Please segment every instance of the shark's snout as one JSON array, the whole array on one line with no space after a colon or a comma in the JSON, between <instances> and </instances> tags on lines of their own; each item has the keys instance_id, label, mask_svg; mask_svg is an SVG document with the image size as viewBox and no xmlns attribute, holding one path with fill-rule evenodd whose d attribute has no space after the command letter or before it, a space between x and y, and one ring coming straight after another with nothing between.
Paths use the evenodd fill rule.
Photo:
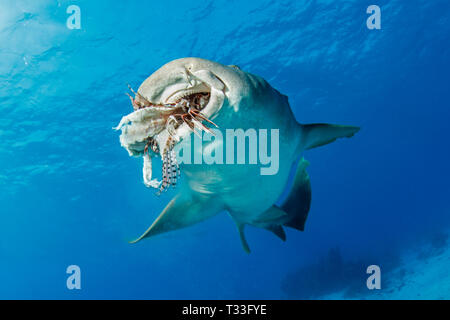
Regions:
<instances>
[{"instance_id":1,"label":"shark's snout","mask_svg":"<svg viewBox=\"0 0 450 320\"><path fill-rule=\"evenodd\" d=\"M132 156L143 156L145 160L144 173L144 181L150 181L151 173L151 163L149 157L159 153L163 161L163 178L160 191L165 190L169 186L175 184L177 175L173 172L178 166L173 150L174 146L191 132L198 134L202 131L211 132L209 126L218 126L210 119L216 116L223 104L225 86L221 79L209 70L205 69L197 69L191 64L181 66L177 65L172 69L169 64L164 66L144 81L136 92L130 88L135 97L129 95L134 111L123 118L116 129L121 129L122 133L120 138L121 144ZM152 181L148 185L155 188L156 184Z\"/></svg>"}]
</instances>

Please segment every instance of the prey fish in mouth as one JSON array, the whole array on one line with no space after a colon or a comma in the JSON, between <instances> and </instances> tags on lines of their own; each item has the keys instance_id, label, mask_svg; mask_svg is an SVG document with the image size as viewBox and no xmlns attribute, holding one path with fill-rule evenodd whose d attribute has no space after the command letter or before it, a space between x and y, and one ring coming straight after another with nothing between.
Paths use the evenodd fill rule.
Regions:
<instances>
[{"instance_id":1,"label":"prey fish in mouth","mask_svg":"<svg viewBox=\"0 0 450 320\"><path fill-rule=\"evenodd\" d=\"M211 91L209 87L186 70L189 85L173 92L163 101L153 102L140 93L141 88L136 92L129 86L134 97L127 93L135 111L123 117L115 129L123 131L120 137L121 145L127 149L131 156L143 156L143 178L145 186L159 189L158 194L166 190L171 186L175 186L180 174L180 169L174 149L175 144L180 141L181 136L177 131L183 125L191 131L197 134L203 130L212 133L207 125L218 127L215 123L202 113L211 98ZM160 155L162 159L162 180L152 179L152 157Z\"/></svg>"}]
</instances>

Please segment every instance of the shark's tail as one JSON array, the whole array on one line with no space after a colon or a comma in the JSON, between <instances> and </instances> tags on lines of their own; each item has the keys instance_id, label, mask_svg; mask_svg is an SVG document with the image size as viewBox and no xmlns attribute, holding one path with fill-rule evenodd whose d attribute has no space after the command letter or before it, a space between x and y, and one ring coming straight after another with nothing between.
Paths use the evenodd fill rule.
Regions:
<instances>
[{"instance_id":1,"label":"shark's tail","mask_svg":"<svg viewBox=\"0 0 450 320\"><path fill-rule=\"evenodd\" d=\"M293 185L289 194L284 203L282 204L281 209L287 213L287 221L282 225L303 231L310 207L311 201L311 188L309 176L306 170L309 162L302 158L299 162L296 170ZM303 147L301 151L325 145L334 141L339 138L345 137L349 138L359 131L360 127L328 124L309 124L307 125L301 125L302 133L302 138L301 140Z\"/></svg>"},{"instance_id":2,"label":"shark's tail","mask_svg":"<svg viewBox=\"0 0 450 320\"><path fill-rule=\"evenodd\" d=\"M302 231L304 230L307 217L310 209L311 199L311 188L309 176L306 170L309 162L302 157L298 162L292 187L288 196L281 206L274 205L266 211L260 215L259 220L253 221L252 225L266 229L274 234L284 241L286 240L286 235L282 226L290 227ZM355 133L359 131L359 127L324 124L316 124L300 125L301 131L301 137L298 149L299 154L304 150L310 149L330 143L339 138L346 137L352 137ZM249 254L250 250L244 234L244 225L237 223L239 233L244 250Z\"/></svg>"},{"instance_id":3,"label":"shark's tail","mask_svg":"<svg viewBox=\"0 0 450 320\"><path fill-rule=\"evenodd\" d=\"M299 162L296 171L292 187L288 197L286 199L280 208L287 214L286 222L282 225L302 231L304 230L305 223L310 209L311 199L311 188L309 176L306 169L309 164L309 162L303 158Z\"/></svg>"}]
</instances>

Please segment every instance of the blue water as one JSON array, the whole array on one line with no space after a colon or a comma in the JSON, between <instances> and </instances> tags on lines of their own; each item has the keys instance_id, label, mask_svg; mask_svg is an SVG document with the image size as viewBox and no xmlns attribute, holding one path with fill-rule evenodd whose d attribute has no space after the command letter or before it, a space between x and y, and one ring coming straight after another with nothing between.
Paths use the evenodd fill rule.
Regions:
<instances>
[{"instance_id":1,"label":"blue water","mask_svg":"<svg viewBox=\"0 0 450 320\"><path fill-rule=\"evenodd\" d=\"M450 4L447 0L301 1L101 1L0 0L0 298L80 298L221 299L276 299L321 298L326 294L357 286L350 298L371 298L373 293L365 288L367 264L379 264L383 272L395 268L403 252L446 232L449 226L450 156L449 140ZM228 64L238 64L243 70L262 76L288 97L299 122L328 122L362 126L357 136L306 152L312 184L312 206L304 233L289 229L285 244L263 229L250 228L245 231L253 253L247 255L242 249L232 220L224 213L196 226L130 245L126 242L142 233L174 195L173 190L158 198L142 184L141 161L128 157L112 128L130 109L126 83L136 87L163 63L185 56L196 56ZM66 267L72 264L81 266L82 290L66 289ZM368 30L366 8L373 3L381 7L381 30ZM81 30L66 28L67 7L73 3L81 8ZM331 276L340 265L350 264L352 271L342 278ZM383 282L384 290L389 290L389 282Z\"/></svg>"}]
</instances>

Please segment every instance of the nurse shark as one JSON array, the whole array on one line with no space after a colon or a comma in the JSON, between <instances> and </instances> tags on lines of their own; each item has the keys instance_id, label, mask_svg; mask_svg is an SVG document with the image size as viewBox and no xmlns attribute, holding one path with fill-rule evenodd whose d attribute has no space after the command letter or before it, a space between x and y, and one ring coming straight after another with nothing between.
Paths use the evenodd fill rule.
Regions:
<instances>
[{"instance_id":1,"label":"nurse shark","mask_svg":"<svg viewBox=\"0 0 450 320\"><path fill-rule=\"evenodd\" d=\"M328 144L341 137L351 137L359 131L359 127L330 124L301 124L296 121L286 96L280 93L261 77L248 73L233 65L229 66L199 58L182 58L167 63L145 80L130 99L135 111L123 117L116 129L121 130L120 143L133 157L144 157L143 172L145 186L156 188L161 192L176 184L181 170L183 174L177 193L153 223L134 243L148 237L190 226L226 210L236 225L244 251L251 252L243 232L246 225L267 229L284 241L286 237L284 226L303 231L310 207L311 190L307 169L308 163L302 156L305 150ZM279 168L277 174L263 175L258 165L242 165L178 163L176 149L186 142L191 135L200 131L212 132L214 127L249 129L276 129L279 134L277 144L279 155ZM162 160L162 182L152 178L152 158L160 156ZM211 139L195 150L194 153L221 146L221 139ZM291 187L287 196L281 205L276 204L287 187ZM292 185L287 186L290 174L294 174Z\"/></svg>"}]
</instances>

